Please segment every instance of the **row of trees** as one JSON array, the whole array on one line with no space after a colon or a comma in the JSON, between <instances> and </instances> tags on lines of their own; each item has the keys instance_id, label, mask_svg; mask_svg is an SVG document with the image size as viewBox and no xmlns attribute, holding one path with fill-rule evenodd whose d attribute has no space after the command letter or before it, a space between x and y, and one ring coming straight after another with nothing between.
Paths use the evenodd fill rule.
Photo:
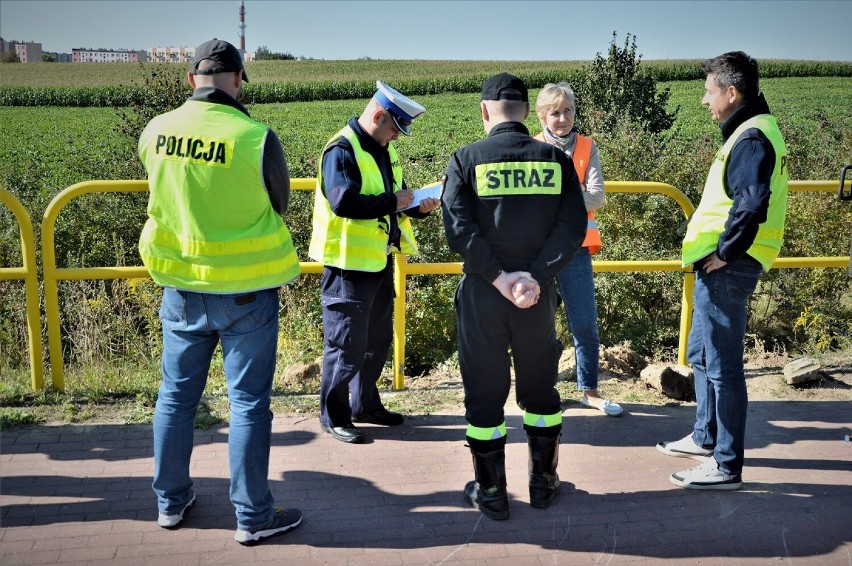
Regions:
<instances>
[{"instance_id":1,"label":"row of trees","mask_svg":"<svg viewBox=\"0 0 852 566\"><path fill-rule=\"evenodd\" d=\"M12 51L9 51L4 53L0 59L0 63L19 63L21 62L20 58L16 52ZM42 55L42 62L47 62L51 63L57 61L50 55L46 53Z\"/></svg>"},{"instance_id":2,"label":"row of trees","mask_svg":"<svg viewBox=\"0 0 852 566\"><path fill-rule=\"evenodd\" d=\"M295 60L296 57L288 52L280 53L282 52L274 52L270 50L264 45L257 48L255 52L255 60Z\"/></svg>"}]
</instances>

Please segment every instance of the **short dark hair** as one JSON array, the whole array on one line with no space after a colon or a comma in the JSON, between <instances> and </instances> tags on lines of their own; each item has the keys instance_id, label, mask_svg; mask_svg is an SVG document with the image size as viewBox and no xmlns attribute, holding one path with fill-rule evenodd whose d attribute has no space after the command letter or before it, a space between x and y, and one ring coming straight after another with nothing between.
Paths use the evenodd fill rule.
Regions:
<instances>
[{"instance_id":1,"label":"short dark hair","mask_svg":"<svg viewBox=\"0 0 852 566\"><path fill-rule=\"evenodd\" d=\"M702 65L702 69L706 75L714 74L716 83L720 88L725 89L733 85L747 101L757 97L759 93L759 73L758 62L742 51L732 51L707 60Z\"/></svg>"},{"instance_id":2,"label":"short dark hair","mask_svg":"<svg viewBox=\"0 0 852 566\"><path fill-rule=\"evenodd\" d=\"M482 101L489 104L490 107L507 119L514 121L518 121L523 122L529 107L529 103L524 101L507 99L502 99L500 100L490 100Z\"/></svg>"}]
</instances>

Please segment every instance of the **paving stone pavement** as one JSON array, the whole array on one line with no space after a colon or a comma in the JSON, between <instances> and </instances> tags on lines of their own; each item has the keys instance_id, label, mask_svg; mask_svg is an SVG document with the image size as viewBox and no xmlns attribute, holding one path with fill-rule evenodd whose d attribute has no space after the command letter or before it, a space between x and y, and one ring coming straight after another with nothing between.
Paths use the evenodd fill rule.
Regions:
<instances>
[{"instance_id":1,"label":"paving stone pavement","mask_svg":"<svg viewBox=\"0 0 852 566\"><path fill-rule=\"evenodd\" d=\"M630 414L613 419L573 402L566 407L559 470L563 482L557 503L546 511L529 507L527 489L527 452L520 411L507 406L507 466L512 518L497 523L462 504L461 488L472 476L471 456L463 441L465 424L461 413L410 417L402 427L363 426L370 440L364 445L346 445L321 432L316 417L283 416L274 418L270 481L278 505L299 507L305 515L301 528L253 547L242 547L233 540L234 512L228 498L227 426L197 432L192 470L198 500L180 529L171 531L157 527L155 499L150 487L153 467L150 425L73 425L28 427L3 431L0 441L0 564L121 565L281 564L380 565L441 564L464 565L683 564L718 565L852 565L852 441L852 401L822 402L752 402L749 407L745 483L737 492L685 491L669 483L668 475L696 464L691 460L667 457L654 449L656 441L682 438L691 428L695 407L667 407L623 404Z\"/></svg>"}]
</instances>

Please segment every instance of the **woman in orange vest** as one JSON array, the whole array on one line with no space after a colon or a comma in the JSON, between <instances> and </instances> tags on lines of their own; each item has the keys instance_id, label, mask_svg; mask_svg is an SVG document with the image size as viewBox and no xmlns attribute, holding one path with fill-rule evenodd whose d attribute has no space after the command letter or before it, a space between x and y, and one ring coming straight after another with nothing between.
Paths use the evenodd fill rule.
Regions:
<instances>
[{"instance_id":1,"label":"woman in orange vest","mask_svg":"<svg viewBox=\"0 0 852 566\"><path fill-rule=\"evenodd\" d=\"M537 97L536 108L543 130L535 139L559 147L572 159L583 189L584 202L588 213L587 235L583 245L566 267L559 273L557 280L565 308L568 325L574 339L576 368L578 389L583 393L581 401L584 405L597 409L609 416L620 416L624 410L617 404L601 397L598 392L599 350L599 337L591 256L601 249L600 231L594 218L594 211L602 206L604 201L604 183L596 144L593 140L579 134L575 125L575 94L566 82L546 84Z\"/></svg>"}]
</instances>

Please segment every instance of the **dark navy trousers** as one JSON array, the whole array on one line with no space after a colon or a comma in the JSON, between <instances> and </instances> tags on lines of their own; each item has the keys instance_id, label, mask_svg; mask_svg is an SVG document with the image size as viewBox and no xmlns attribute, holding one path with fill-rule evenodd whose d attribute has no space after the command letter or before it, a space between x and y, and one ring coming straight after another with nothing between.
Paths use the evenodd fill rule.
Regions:
<instances>
[{"instance_id":1,"label":"dark navy trousers","mask_svg":"<svg viewBox=\"0 0 852 566\"><path fill-rule=\"evenodd\" d=\"M393 260L389 255L386 267L381 272L368 272L347 270L326 266L323 271L321 286L321 298L323 313L324 348L320 400L320 421L327 426L345 426L351 424L352 414L374 412L382 408L377 383L386 362L393 335L392 318L394 293L393 284Z\"/></svg>"}]
</instances>

